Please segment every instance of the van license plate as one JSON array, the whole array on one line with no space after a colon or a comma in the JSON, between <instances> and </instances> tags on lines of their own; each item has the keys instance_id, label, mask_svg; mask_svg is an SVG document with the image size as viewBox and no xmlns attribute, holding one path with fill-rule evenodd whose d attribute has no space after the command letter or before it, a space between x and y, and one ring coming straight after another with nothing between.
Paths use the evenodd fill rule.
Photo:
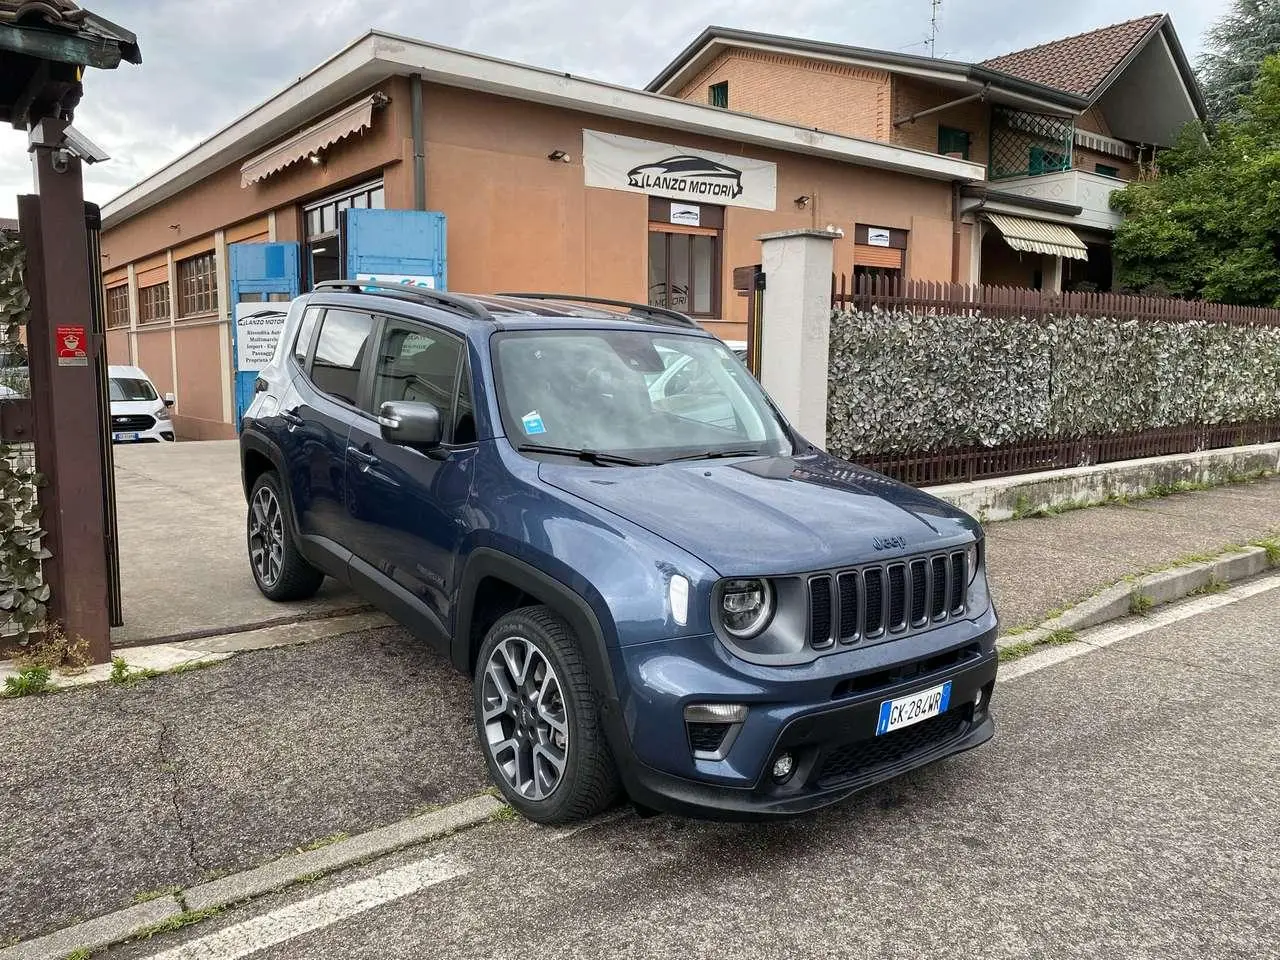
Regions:
<instances>
[{"instance_id":1,"label":"van license plate","mask_svg":"<svg viewBox=\"0 0 1280 960\"><path fill-rule=\"evenodd\" d=\"M949 681L941 685L916 692L907 696L882 702L876 730L877 736L907 727L945 712L949 705L952 683Z\"/></svg>"},{"instance_id":2,"label":"van license plate","mask_svg":"<svg viewBox=\"0 0 1280 960\"><path fill-rule=\"evenodd\" d=\"M126 442L137 441L140 435L136 432L118 433L113 433L113 441L118 442Z\"/></svg>"}]
</instances>

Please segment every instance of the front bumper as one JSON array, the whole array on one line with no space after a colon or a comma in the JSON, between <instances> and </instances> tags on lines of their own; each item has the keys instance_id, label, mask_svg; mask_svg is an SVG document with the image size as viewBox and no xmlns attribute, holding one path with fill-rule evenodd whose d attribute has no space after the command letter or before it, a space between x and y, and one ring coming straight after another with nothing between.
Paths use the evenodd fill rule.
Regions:
<instances>
[{"instance_id":1,"label":"front bumper","mask_svg":"<svg viewBox=\"0 0 1280 960\"><path fill-rule=\"evenodd\" d=\"M656 809L710 818L755 819L803 813L834 802L912 769L978 746L993 737L994 725L989 709L997 668L994 613L975 621L953 624L925 634L829 656L802 667L770 668L749 666L727 654L710 637L621 650L628 682L616 716L614 747L624 783L634 801ZM689 746L683 721L684 704L711 701L747 703L751 710L723 760L695 759ZM950 709L937 717L878 737L875 733L881 703L951 681ZM783 751L793 755L794 771L783 784L773 781L772 764Z\"/></svg>"},{"instance_id":2,"label":"front bumper","mask_svg":"<svg viewBox=\"0 0 1280 960\"><path fill-rule=\"evenodd\" d=\"M154 427L144 430L112 429L112 440L113 444L137 443L173 442L176 438L172 421L158 421Z\"/></svg>"}]
</instances>

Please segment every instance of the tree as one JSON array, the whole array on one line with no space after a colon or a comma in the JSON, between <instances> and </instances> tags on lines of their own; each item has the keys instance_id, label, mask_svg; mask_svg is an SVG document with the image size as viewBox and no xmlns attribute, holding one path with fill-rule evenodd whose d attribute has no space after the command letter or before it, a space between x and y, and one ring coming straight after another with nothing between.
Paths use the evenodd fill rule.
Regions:
<instances>
[{"instance_id":1,"label":"tree","mask_svg":"<svg viewBox=\"0 0 1280 960\"><path fill-rule=\"evenodd\" d=\"M1199 125L1188 126L1175 146L1158 154L1158 177L1131 183L1113 195L1112 206L1126 215L1116 233L1113 249L1118 285L1126 289L1245 305L1280 306L1280 54L1264 60L1251 93L1239 101L1239 120L1223 122L1209 136Z\"/></svg>"},{"instance_id":2,"label":"tree","mask_svg":"<svg viewBox=\"0 0 1280 960\"><path fill-rule=\"evenodd\" d=\"M1212 25L1206 33L1207 49L1200 59L1200 79L1211 119L1215 122L1239 119L1240 100L1251 92L1263 59L1280 52L1280 0L1234 0L1231 10Z\"/></svg>"}]
</instances>

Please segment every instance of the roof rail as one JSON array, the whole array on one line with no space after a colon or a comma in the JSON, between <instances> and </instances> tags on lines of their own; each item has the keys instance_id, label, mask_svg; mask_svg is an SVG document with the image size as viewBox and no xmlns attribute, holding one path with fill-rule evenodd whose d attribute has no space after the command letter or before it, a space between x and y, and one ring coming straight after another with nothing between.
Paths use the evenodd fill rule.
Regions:
<instances>
[{"instance_id":1,"label":"roof rail","mask_svg":"<svg viewBox=\"0 0 1280 960\"><path fill-rule=\"evenodd\" d=\"M697 323L689 317L674 310L624 300L572 294L540 293L501 293L494 296L539 300L560 300L580 303L608 305L627 308L635 315L688 327L697 328Z\"/></svg>"},{"instance_id":2,"label":"roof rail","mask_svg":"<svg viewBox=\"0 0 1280 960\"><path fill-rule=\"evenodd\" d=\"M388 283L371 280L334 280L316 283L312 291L327 290L337 290L356 293L369 293L413 300L448 309L482 320L494 320L493 315L481 304L470 298L428 288L398 283Z\"/></svg>"}]
</instances>

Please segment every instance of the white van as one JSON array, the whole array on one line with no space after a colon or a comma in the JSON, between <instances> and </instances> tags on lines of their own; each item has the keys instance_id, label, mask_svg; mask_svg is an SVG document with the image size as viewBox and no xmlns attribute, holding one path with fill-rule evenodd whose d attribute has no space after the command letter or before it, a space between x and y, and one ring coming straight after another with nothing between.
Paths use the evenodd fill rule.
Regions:
<instances>
[{"instance_id":1,"label":"white van","mask_svg":"<svg viewBox=\"0 0 1280 960\"><path fill-rule=\"evenodd\" d=\"M108 366L111 432L113 443L138 442L173 442L175 435L170 410L174 403L174 395L168 394L162 399L147 374L137 366Z\"/></svg>"}]
</instances>

